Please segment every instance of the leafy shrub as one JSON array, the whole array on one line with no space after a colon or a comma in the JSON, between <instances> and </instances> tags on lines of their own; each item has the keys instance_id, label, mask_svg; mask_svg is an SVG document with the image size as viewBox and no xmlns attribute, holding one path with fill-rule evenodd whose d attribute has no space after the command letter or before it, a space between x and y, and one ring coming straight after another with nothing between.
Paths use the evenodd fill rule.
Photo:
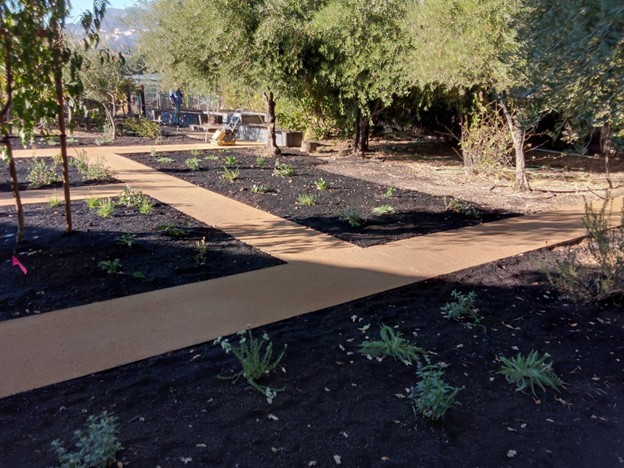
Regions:
<instances>
[{"instance_id":1,"label":"leafy shrub","mask_svg":"<svg viewBox=\"0 0 624 468\"><path fill-rule=\"evenodd\" d=\"M190 170L195 171L199 171L201 168L201 160L198 158L193 157L185 160L185 164Z\"/></svg>"},{"instance_id":2,"label":"leafy shrub","mask_svg":"<svg viewBox=\"0 0 624 468\"><path fill-rule=\"evenodd\" d=\"M195 242L195 252L196 252L194 257L196 261L200 266L205 264L208 252L208 246L205 237L202 237L202 239Z\"/></svg>"},{"instance_id":3,"label":"leafy shrub","mask_svg":"<svg viewBox=\"0 0 624 468\"><path fill-rule=\"evenodd\" d=\"M144 197L141 201L139 208L138 206L139 212L140 214L144 214L145 215L150 214L153 210L155 203L147 197Z\"/></svg>"},{"instance_id":4,"label":"leafy shrub","mask_svg":"<svg viewBox=\"0 0 624 468\"><path fill-rule=\"evenodd\" d=\"M240 171L237 169L230 169L224 165L222 174L220 176L221 179L233 182L239 179L240 175Z\"/></svg>"},{"instance_id":5,"label":"leafy shrub","mask_svg":"<svg viewBox=\"0 0 624 468\"><path fill-rule=\"evenodd\" d=\"M312 194L302 194L297 197L297 202L299 205L306 206L312 206L316 204L316 197Z\"/></svg>"},{"instance_id":6,"label":"leafy shrub","mask_svg":"<svg viewBox=\"0 0 624 468\"><path fill-rule=\"evenodd\" d=\"M94 209L98 208L100 201L100 199L96 197L87 197L89 198L85 198L85 202L86 206L90 209Z\"/></svg>"},{"instance_id":7,"label":"leafy shrub","mask_svg":"<svg viewBox=\"0 0 624 468\"><path fill-rule=\"evenodd\" d=\"M278 164L277 166L276 164L274 171L274 175L282 177L293 177L297 175L296 169L291 165L287 164Z\"/></svg>"},{"instance_id":8,"label":"leafy shrub","mask_svg":"<svg viewBox=\"0 0 624 468\"><path fill-rule=\"evenodd\" d=\"M253 184L250 190L254 193L269 193L271 190L269 186L260 184L259 185L255 184Z\"/></svg>"},{"instance_id":9,"label":"leafy shrub","mask_svg":"<svg viewBox=\"0 0 624 468\"><path fill-rule=\"evenodd\" d=\"M119 259L115 258L114 260L103 260L98 263L98 268L99 268L109 274L119 274L122 266Z\"/></svg>"},{"instance_id":10,"label":"leafy shrub","mask_svg":"<svg viewBox=\"0 0 624 468\"><path fill-rule=\"evenodd\" d=\"M482 317L478 314L478 310L475 305L476 293L473 291L467 294L464 294L455 290L451 294L455 301L456 302L450 302L444 305L441 309L441 311L445 318L450 319L459 319L466 318L477 324L478 324L482 321Z\"/></svg>"},{"instance_id":11,"label":"leafy shrub","mask_svg":"<svg viewBox=\"0 0 624 468\"><path fill-rule=\"evenodd\" d=\"M389 214L395 213L395 209L390 205L389 204L385 204L379 206L372 209L372 214L378 216L383 216Z\"/></svg>"},{"instance_id":12,"label":"leafy shrub","mask_svg":"<svg viewBox=\"0 0 624 468\"><path fill-rule=\"evenodd\" d=\"M470 217L477 219L481 219L481 214L480 210L470 203L460 198L452 198L449 200L445 200L445 206L446 210L464 215Z\"/></svg>"},{"instance_id":13,"label":"leafy shrub","mask_svg":"<svg viewBox=\"0 0 624 468\"><path fill-rule=\"evenodd\" d=\"M141 189L130 187L132 186L126 186L118 197L117 204L121 206L125 206L129 208L136 207L134 208L139 208L143 202L147 197L143 193Z\"/></svg>"},{"instance_id":14,"label":"leafy shrub","mask_svg":"<svg viewBox=\"0 0 624 468\"><path fill-rule=\"evenodd\" d=\"M77 151L77 156L71 158L70 163L73 166L77 169L83 180L88 181L96 181L105 182L114 180L112 170L104 165L104 158L100 157L94 163L90 162L86 150Z\"/></svg>"},{"instance_id":15,"label":"leafy shrub","mask_svg":"<svg viewBox=\"0 0 624 468\"><path fill-rule=\"evenodd\" d=\"M444 381L444 372L441 364L428 364L417 371L417 375L420 379L416 386L411 388L408 396L413 402L417 411L427 418L436 420L442 418L450 408L456 404L455 397L462 388L451 386Z\"/></svg>"},{"instance_id":16,"label":"leafy shrub","mask_svg":"<svg viewBox=\"0 0 624 468\"><path fill-rule=\"evenodd\" d=\"M125 133L131 133L139 137L150 138L156 138L161 136L161 129L158 123L141 116L136 118L129 118L125 119L123 124Z\"/></svg>"},{"instance_id":17,"label":"leafy shrub","mask_svg":"<svg viewBox=\"0 0 624 468\"><path fill-rule=\"evenodd\" d=\"M98 204L97 209L97 215L103 218L110 218L113 214L115 205L113 201L109 198L105 199L101 199Z\"/></svg>"},{"instance_id":18,"label":"leafy shrub","mask_svg":"<svg viewBox=\"0 0 624 468\"><path fill-rule=\"evenodd\" d=\"M116 242L121 245L127 246L128 247L132 247L134 244L136 240L136 236L132 234L122 234L122 235L116 238Z\"/></svg>"},{"instance_id":19,"label":"leafy shrub","mask_svg":"<svg viewBox=\"0 0 624 468\"><path fill-rule=\"evenodd\" d=\"M410 365L425 353L423 349L413 345L406 340L400 332L395 333L393 329L386 325L382 325L380 331L380 336L381 340L375 341L366 341L361 344L360 349L361 354L375 358L384 358L390 356L406 365Z\"/></svg>"},{"instance_id":20,"label":"leafy shrub","mask_svg":"<svg viewBox=\"0 0 624 468\"><path fill-rule=\"evenodd\" d=\"M232 379L235 384L240 377L245 377L250 386L265 396L270 405L278 393L284 389L273 389L258 383L259 379L268 374L277 367L284 357L287 346L285 345L281 353L273 360L273 354L272 343L267 334L264 334L262 340L254 339L251 331L246 332L238 332L239 340L238 345L231 345L227 339L218 338L214 343L221 346L226 353L232 352L241 365L242 369L241 371L231 376L219 376L219 378L226 379Z\"/></svg>"},{"instance_id":21,"label":"leafy shrub","mask_svg":"<svg viewBox=\"0 0 624 468\"><path fill-rule=\"evenodd\" d=\"M550 357L547 353L540 357L537 351L533 351L526 357L519 353L515 358L508 359L500 355L500 360L503 365L499 373L505 376L506 380L510 383L516 385L516 391L524 391L528 386L535 397L535 385L539 386L543 391L546 387L550 387L558 391L563 384L561 380L552 369L552 363L545 363L546 359Z\"/></svg>"},{"instance_id":22,"label":"leafy shrub","mask_svg":"<svg viewBox=\"0 0 624 468\"><path fill-rule=\"evenodd\" d=\"M55 164L48 166L44 159L35 158L29 170L26 180L32 188L36 188L57 183L62 181L62 178L60 174L56 172L57 168L57 164Z\"/></svg>"},{"instance_id":23,"label":"leafy shrub","mask_svg":"<svg viewBox=\"0 0 624 468\"><path fill-rule=\"evenodd\" d=\"M77 441L75 444L76 451L70 452L65 448L63 442L57 439L53 441L51 445L57 456L59 464L63 468L90 467L104 468L109 466L114 463L117 452L123 448L116 436L117 430L116 426L117 418L105 411L100 416L89 416L85 430L78 430L74 431L74 436Z\"/></svg>"},{"instance_id":24,"label":"leafy shrub","mask_svg":"<svg viewBox=\"0 0 624 468\"><path fill-rule=\"evenodd\" d=\"M339 215L339 220L347 222L350 226L355 227L359 227L363 225L364 221L358 211L354 209L348 209L344 211Z\"/></svg>"},{"instance_id":25,"label":"leafy shrub","mask_svg":"<svg viewBox=\"0 0 624 468\"><path fill-rule=\"evenodd\" d=\"M324 191L329 189L329 185L323 178L319 178L314 182L316 189L320 191Z\"/></svg>"},{"instance_id":26,"label":"leafy shrub","mask_svg":"<svg viewBox=\"0 0 624 468\"><path fill-rule=\"evenodd\" d=\"M582 262L578 252L568 250L567 255L561 260L557 260L553 271L546 272L549 282L563 294L575 301L584 301L603 300L624 295L624 206L621 215L621 223L619 229L609 229L609 219L614 212L608 198L597 212L586 202L583 223L587 233L587 249L588 257Z\"/></svg>"}]
</instances>

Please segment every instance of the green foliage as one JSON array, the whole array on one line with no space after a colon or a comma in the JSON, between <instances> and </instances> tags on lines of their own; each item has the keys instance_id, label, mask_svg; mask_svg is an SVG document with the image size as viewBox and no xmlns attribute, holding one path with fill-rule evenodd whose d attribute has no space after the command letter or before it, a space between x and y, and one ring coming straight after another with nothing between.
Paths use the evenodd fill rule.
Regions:
<instances>
[{"instance_id":1,"label":"green foliage","mask_svg":"<svg viewBox=\"0 0 624 468\"><path fill-rule=\"evenodd\" d=\"M88 467L105 468L112 465L115 461L116 454L123 448L117 438L117 429L116 424L119 419L105 411L98 416L89 416L85 429L73 431L76 441L75 445L76 451L70 452L65 448L63 442L57 439L52 442L51 445L57 456L60 467L65 468Z\"/></svg>"},{"instance_id":2,"label":"green foliage","mask_svg":"<svg viewBox=\"0 0 624 468\"><path fill-rule=\"evenodd\" d=\"M447 319L457 319L457 320L465 318L470 320L474 323L477 324L481 323L482 319L478 312L479 312L475 305L476 294L473 290L469 294L464 294L458 291L454 290L451 294L455 302L450 302L444 305L441 309L443 316Z\"/></svg>"},{"instance_id":3,"label":"green foliage","mask_svg":"<svg viewBox=\"0 0 624 468\"><path fill-rule=\"evenodd\" d=\"M320 191L324 191L329 189L329 184L321 177L314 182L316 189Z\"/></svg>"},{"instance_id":4,"label":"green foliage","mask_svg":"<svg viewBox=\"0 0 624 468\"><path fill-rule=\"evenodd\" d=\"M52 208L59 207L64 205L64 201L61 199L55 196L52 196L48 201L48 206Z\"/></svg>"},{"instance_id":5,"label":"green foliage","mask_svg":"<svg viewBox=\"0 0 624 468\"><path fill-rule=\"evenodd\" d=\"M148 196L144 195L141 189L130 187L132 186L126 186L118 197L117 204L121 206L125 206L129 208L136 207L134 208L139 208L147 197Z\"/></svg>"},{"instance_id":6,"label":"green foliage","mask_svg":"<svg viewBox=\"0 0 624 468\"><path fill-rule=\"evenodd\" d=\"M392 186L388 186L386 190L383 195L386 198L392 198L396 190L396 188Z\"/></svg>"},{"instance_id":7,"label":"green foliage","mask_svg":"<svg viewBox=\"0 0 624 468\"><path fill-rule=\"evenodd\" d=\"M233 182L239 179L240 175L240 173L239 169L229 169L226 165L225 167L224 165L222 174L220 176L221 179Z\"/></svg>"},{"instance_id":8,"label":"green foliage","mask_svg":"<svg viewBox=\"0 0 624 468\"><path fill-rule=\"evenodd\" d=\"M261 385L258 380L268 374L277 367L284 357L287 346L285 345L281 353L275 358L273 358L273 345L267 334L264 334L262 340L254 339L251 331L246 332L238 332L239 340L238 345L233 345L226 339L218 339L214 341L214 345L220 345L226 353L232 352L241 365L242 370L231 376L219 376L220 378L231 379L236 383L240 377L244 377L251 386L265 396L270 405L278 393L284 389L273 389L268 386Z\"/></svg>"},{"instance_id":9,"label":"green foliage","mask_svg":"<svg viewBox=\"0 0 624 468\"><path fill-rule=\"evenodd\" d=\"M104 199L100 199L97 208L97 215L103 218L108 218L112 216L115 208L115 203L109 198Z\"/></svg>"},{"instance_id":10,"label":"green foliage","mask_svg":"<svg viewBox=\"0 0 624 468\"><path fill-rule=\"evenodd\" d=\"M98 208L100 203L100 199L96 197L86 197L85 202L86 206L90 209L94 209Z\"/></svg>"},{"instance_id":11,"label":"green foliage","mask_svg":"<svg viewBox=\"0 0 624 468\"><path fill-rule=\"evenodd\" d=\"M413 402L417 411L424 416L430 419L436 420L442 418L450 408L456 404L455 399L458 393L463 388L450 386L443 379L444 375L443 366L440 364L429 364L417 370L417 375L420 379L416 386L411 388L408 396Z\"/></svg>"},{"instance_id":12,"label":"green foliage","mask_svg":"<svg viewBox=\"0 0 624 468\"><path fill-rule=\"evenodd\" d=\"M390 205L388 204L384 204L379 206L372 209L372 214L376 216L382 216L395 213L395 209Z\"/></svg>"},{"instance_id":13,"label":"green foliage","mask_svg":"<svg viewBox=\"0 0 624 468\"><path fill-rule=\"evenodd\" d=\"M95 162L90 162L89 158L85 150L77 151L77 155L70 160L70 164L76 168L84 181L113 181L113 174L110 168L105 166L103 157L98 158Z\"/></svg>"},{"instance_id":14,"label":"green foliage","mask_svg":"<svg viewBox=\"0 0 624 468\"><path fill-rule=\"evenodd\" d=\"M139 137L150 138L156 138L161 135L161 129L159 124L142 116L129 118L124 120L123 124L126 133L133 134Z\"/></svg>"},{"instance_id":15,"label":"green foliage","mask_svg":"<svg viewBox=\"0 0 624 468\"><path fill-rule=\"evenodd\" d=\"M200 151L198 149L194 149L190 151L192 158L198 158L200 155Z\"/></svg>"},{"instance_id":16,"label":"green foliage","mask_svg":"<svg viewBox=\"0 0 624 468\"><path fill-rule=\"evenodd\" d=\"M350 209L350 208L343 211L339 216L339 220L347 222L350 226L355 227L359 227L363 226L364 222L359 212L355 209Z\"/></svg>"},{"instance_id":17,"label":"green foliage","mask_svg":"<svg viewBox=\"0 0 624 468\"><path fill-rule=\"evenodd\" d=\"M569 250L564 258L556 261L553 270L547 272L548 281L562 293L575 301L598 301L624 295L624 208L622 209L620 229L609 229L609 218L614 216L612 205L612 201L607 198L596 212L587 202L583 222L587 235L587 256L583 261L577 251Z\"/></svg>"},{"instance_id":18,"label":"green foliage","mask_svg":"<svg viewBox=\"0 0 624 468\"><path fill-rule=\"evenodd\" d=\"M273 174L277 176L284 177L293 177L297 175L297 172L294 166L287 164L281 163L283 164L278 164L275 166Z\"/></svg>"},{"instance_id":19,"label":"green foliage","mask_svg":"<svg viewBox=\"0 0 624 468\"><path fill-rule=\"evenodd\" d=\"M413 345L406 340L400 332L395 333L393 329L386 325L382 325L380 331L380 336L381 340L377 341L364 341L360 347L360 353L364 355L382 359L389 356L400 361L406 365L410 365L414 362L419 360L419 357L425 353L423 349Z\"/></svg>"},{"instance_id":20,"label":"green foliage","mask_svg":"<svg viewBox=\"0 0 624 468\"><path fill-rule=\"evenodd\" d=\"M460 198L452 198L448 200L445 199L445 206L446 210L464 215L472 218L479 219L481 218L481 213L478 208L466 201Z\"/></svg>"},{"instance_id":21,"label":"green foliage","mask_svg":"<svg viewBox=\"0 0 624 468\"><path fill-rule=\"evenodd\" d=\"M151 201L148 197L144 197L141 202L140 206L138 207L140 215L141 214L147 215L152 213L154 206L155 208L155 203Z\"/></svg>"},{"instance_id":22,"label":"green foliage","mask_svg":"<svg viewBox=\"0 0 624 468\"><path fill-rule=\"evenodd\" d=\"M317 201L315 196L312 194L302 194L297 197L297 202L299 205L306 206L311 206L315 205Z\"/></svg>"},{"instance_id":23,"label":"green foliage","mask_svg":"<svg viewBox=\"0 0 624 468\"><path fill-rule=\"evenodd\" d=\"M158 163L164 164L169 163L173 163L174 161L174 159L170 157L162 156L164 157L159 157L156 159Z\"/></svg>"},{"instance_id":24,"label":"green foliage","mask_svg":"<svg viewBox=\"0 0 624 468\"><path fill-rule=\"evenodd\" d=\"M227 156L224 158L224 162L225 166L230 167L232 167L236 165L237 163L236 157L232 156Z\"/></svg>"},{"instance_id":25,"label":"green foliage","mask_svg":"<svg viewBox=\"0 0 624 468\"><path fill-rule=\"evenodd\" d=\"M62 181L61 175L57 173L57 165L55 164L49 166L44 159L36 158L33 161L26 178L27 181L32 188L36 188L57 183Z\"/></svg>"},{"instance_id":26,"label":"green foliage","mask_svg":"<svg viewBox=\"0 0 624 468\"><path fill-rule=\"evenodd\" d=\"M116 241L118 244L123 245L128 247L132 247L134 244L136 240L136 235L130 234L123 234L117 238Z\"/></svg>"},{"instance_id":27,"label":"green foliage","mask_svg":"<svg viewBox=\"0 0 624 468\"><path fill-rule=\"evenodd\" d=\"M256 158L255 165L258 168L264 168L266 165L266 158L260 156Z\"/></svg>"},{"instance_id":28,"label":"green foliage","mask_svg":"<svg viewBox=\"0 0 624 468\"><path fill-rule=\"evenodd\" d=\"M219 157L215 155L211 154L204 157L204 160L209 161L218 161L219 159Z\"/></svg>"},{"instance_id":29,"label":"green foliage","mask_svg":"<svg viewBox=\"0 0 624 468\"><path fill-rule=\"evenodd\" d=\"M119 259L115 258L114 260L103 260L98 263L98 268L99 268L109 274L120 274L121 264Z\"/></svg>"},{"instance_id":30,"label":"green foliage","mask_svg":"<svg viewBox=\"0 0 624 468\"><path fill-rule=\"evenodd\" d=\"M208 252L208 245L204 236L201 240L195 242L195 252L196 252L194 257L196 261L199 265L205 265L206 260Z\"/></svg>"},{"instance_id":31,"label":"green foliage","mask_svg":"<svg viewBox=\"0 0 624 468\"><path fill-rule=\"evenodd\" d=\"M271 190L269 186L260 184L253 184L250 190L254 193L267 193L271 192Z\"/></svg>"},{"instance_id":32,"label":"green foliage","mask_svg":"<svg viewBox=\"0 0 624 468\"><path fill-rule=\"evenodd\" d=\"M156 231L161 233L166 236L172 238L181 238L187 236L189 233L187 229L173 225L168 224L164 224L159 226L155 228Z\"/></svg>"},{"instance_id":33,"label":"green foliage","mask_svg":"<svg viewBox=\"0 0 624 468\"><path fill-rule=\"evenodd\" d=\"M526 357L520 353L514 358L509 359L500 355L500 360L503 364L499 373L505 376L506 380L510 383L516 385L516 391L521 391L530 388L533 395L536 396L535 389L536 385L544 391L546 386L552 388L558 391L563 384L561 380L555 373L552 368L552 363L546 363L546 360L550 357L547 353L540 357L537 351L533 351Z\"/></svg>"},{"instance_id":34,"label":"green foliage","mask_svg":"<svg viewBox=\"0 0 624 468\"><path fill-rule=\"evenodd\" d=\"M185 160L185 165L192 171L199 171L201 168L201 160L198 158L192 157L194 158L189 158Z\"/></svg>"},{"instance_id":35,"label":"green foliage","mask_svg":"<svg viewBox=\"0 0 624 468\"><path fill-rule=\"evenodd\" d=\"M157 158L158 153L154 147L152 147L150 148L150 152L149 154L151 158Z\"/></svg>"}]
</instances>

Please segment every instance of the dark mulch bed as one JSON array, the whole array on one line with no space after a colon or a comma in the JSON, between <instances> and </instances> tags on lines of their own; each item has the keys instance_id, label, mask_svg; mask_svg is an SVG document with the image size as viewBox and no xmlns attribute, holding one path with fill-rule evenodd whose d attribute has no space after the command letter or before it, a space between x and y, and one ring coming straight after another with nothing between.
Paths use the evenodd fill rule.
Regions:
<instances>
[{"instance_id":1,"label":"dark mulch bed","mask_svg":"<svg viewBox=\"0 0 624 468\"><path fill-rule=\"evenodd\" d=\"M64 207L51 208L46 205L25 205L26 240L16 247L14 240L17 223L13 207L0 208L0 257L2 261L0 273L0 321L87 303L225 276L284 263L245 244L222 232L197 221L166 205L157 203L150 215L141 215L136 208L117 207L112 218L101 218L83 202L72 202L72 215L74 232L70 235L64 234L66 222ZM117 258L121 261L121 274L109 274L97 267L100 261L113 261ZM156 229L164 224L184 228L185 232L181 237L169 237ZM198 264L196 243L204 238L207 246L207 254L203 265ZM26 276L10 264L14 254L29 269ZM117 240L124 234L136 236L131 247L122 244ZM144 273L145 279L132 277L135 272Z\"/></svg>"},{"instance_id":2,"label":"dark mulch bed","mask_svg":"<svg viewBox=\"0 0 624 468\"><path fill-rule=\"evenodd\" d=\"M265 167L258 167L257 160L258 152L251 150L234 149L222 151L202 151L197 157L201 158L201 171L191 171L184 162L192 156L190 152L163 154L153 157L148 154L123 155L151 167L271 213L363 247L445 230L454 229L517 215L509 212L491 211L482 208L480 219L447 210L444 198L414 191L396 189L391 197L384 197L387 187L357 179L328 173L322 170L323 163L320 159L294 152L281 156L276 160L267 157ZM240 171L240 178L233 182L222 179L223 167L228 156L237 158L234 167ZM298 175L292 177L280 177L273 174L275 164L286 164L294 166ZM356 210L363 218L363 226L353 227L343 219L349 209ZM296 201L301 194L313 194L318 202L313 206L302 206ZM373 208L388 204L394 208L395 213L381 216L372 215ZM315 181L322 178L329 184L329 190L316 190ZM270 193L253 193L253 185L270 187ZM162 157L171 157L174 162L162 162Z\"/></svg>"},{"instance_id":3,"label":"dark mulch bed","mask_svg":"<svg viewBox=\"0 0 624 468\"><path fill-rule=\"evenodd\" d=\"M125 146L148 145L184 144L203 143L203 140L194 139L182 134L173 133L165 130L160 138L149 138L123 135L119 136L113 141L108 141L103 139L102 135L90 135L82 133L74 136L68 136L68 147L93 146ZM60 148L60 140L58 136L52 135L46 137L36 137L33 144L29 144L26 148L36 149L37 148ZM24 148L19 137L11 137L11 141L13 149L20 149Z\"/></svg>"},{"instance_id":4,"label":"dark mulch bed","mask_svg":"<svg viewBox=\"0 0 624 468\"><path fill-rule=\"evenodd\" d=\"M33 157L31 158L16 158L15 161L19 190L22 191L36 189L45 189L58 187L62 187L62 169L60 165L55 164L53 157ZM69 174L70 186L75 187L89 185L120 183L110 172L111 177L99 180L95 179L86 179L79 172L72 162L76 160L71 156L69 156ZM57 175L57 182L40 184L34 184L29 182L29 175L33 166L36 162L44 162L49 169ZM0 181L0 192L8 192L12 191L11 180L8 171L3 171ZM95 160L91 159L90 164L98 164L105 169L107 167L103 164Z\"/></svg>"},{"instance_id":5,"label":"dark mulch bed","mask_svg":"<svg viewBox=\"0 0 624 468\"><path fill-rule=\"evenodd\" d=\"M552 292L538 266L550 255L547 250L516 257L277 323L255 332L256 337L267 331L277 351L288 343L282 371L278 369L263 381L284 389L270 406L261 395L241 381L235 384L216 378L237 368L235 359L209 343L1 400L0 405L0 442L3 466L48 466L56 460L49 443L56 438L70 441L73 430L83 426L88 416L112 411L118 418L119 438L125 449L117 455L125 466L232 466L251 467L336 466L335 456L340 456L341 466L468 466L472 467L537 466L616 467L624 457L624 353L622 308L607 304L576 306ZM450 384L465 387L457 396L461 405L451 409L441 421L431 422L414 413L405 389L417 383L415 369L389 359L378 362L357 354L359 345L366 337L376 338L380 324L396 325L410 340L429 351L430 360L448 363L445 378ZM537 391L538 397L516 392L499 373L499 356L513 356L533 350L551 353L554 369L567 385L561 392ZM475 291L484 326L470 328L458 322L445 320L439 311L454 290Z\"/></svg>"}]
</instances>

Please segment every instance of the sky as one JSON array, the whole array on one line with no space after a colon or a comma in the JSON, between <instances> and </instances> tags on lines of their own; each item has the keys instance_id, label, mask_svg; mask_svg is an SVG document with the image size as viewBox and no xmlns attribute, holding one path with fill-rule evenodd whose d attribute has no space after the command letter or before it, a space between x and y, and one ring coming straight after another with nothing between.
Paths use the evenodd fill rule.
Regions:
<instances>
[{"instance_id":1,"label":"sky","mask_svg":"<svg viewBox=\"0 0 624 468\"><path fill-rule=\"evenodd\" d=\"M84 10L88 9L92 9L93 4L93 0L69 0L72 6L72 10L71 17L79 16ZM108 8L124 8L135 5L136 0L109 0Z\"/></svg>"}]
</instances>

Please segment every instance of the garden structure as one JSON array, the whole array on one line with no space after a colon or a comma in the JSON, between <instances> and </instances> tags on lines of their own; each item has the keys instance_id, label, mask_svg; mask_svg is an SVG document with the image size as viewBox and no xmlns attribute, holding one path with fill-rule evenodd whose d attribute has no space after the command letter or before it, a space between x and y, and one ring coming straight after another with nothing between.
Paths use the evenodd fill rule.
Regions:
<instances>
[{"instance_id":1,"label":"garden structure","mask_svg":"<svg viewBox=\"0 0 624 468\"><path fill-rule=\"evenodd\" d=\"M266 257L254 266L216 278L78 305L60 310L25 311L17 318L3 317L0 327L0 419L7 428L0 435L9 466L28 466L40 459L50 464L49 441L39 431L37 408L45 408L40 420L57 430L97 410L108 409L121 418L120 439L125 448L117 458L170 466L240 463L245 466L405 466L415 460L430 466L454 464L459 456L467 466L590 464L598 458L603 466L616 466L620 457L623 397L620 359L624 359L619 308L599 303L580 309L564 299L557 299L538 272L547 258L541 249L583 238L583 206L524 216L495 213L486 224L440 216L452 229L430 228L417 236L401 235L355 245L349 236L335 235L336 227L320 232L313 217L332 217L333 211L306 217L304 199L297 199L295 214L272 214L270 208L248 198L262 182L255 166L269 165L268 174L285 187L256 194L272 198L288 193L287 186L303 183L296 193L312 193L317 169L291 155L260 162L250 146L237 145L230 154L210 143L189 145L106 147L86 147L89 158L102 157L118 183L73 188L73 200L115 197L127 186L139 190L156 204L174 208L179 222L194 229L206 225L252 248L245 255ZM423 421L408 408L409 378L416 371L391 360L368 359L357 352L361 341L375 338L384 322L392 325L432 353L427 359L446 360L462 405L450 411L444 423ZM270 406L257 392L212 377L230 366L210 341L259 326L280 344L289 344L284 359L275 371L284 389ZM518 394L496 373L497 357L535 349L551 352L569 390L548 390L545 395ZM470 326L445 321L439 310L455 290L478 290L484 325ZM28 205L48 202L55 192L54 188L24 191L21 198ZM377 222L370 216L360 232L344 211L335 212L354 239ZM291 162L301 173L291 178L278 172ZM12 204L9 191L0 193L1 207ZM55 149L38 149L37 157L53 157ZM330 189L345 182L326 174ZM29 256L18 251L15 256L28 268ZM190 158L201 159L201 168L191 169ZM13 229L3 213L3 234ZM31 150L16 151L17 158L31 157ZM219 175L215 180L201 179L201 172ZM301 183L307 170L313 178ZM618 198L613 211L622 209ZM54 294L43 287L41 295ZM226 175L239 170L238 178Z\"/></svg>"}]
</instances>

